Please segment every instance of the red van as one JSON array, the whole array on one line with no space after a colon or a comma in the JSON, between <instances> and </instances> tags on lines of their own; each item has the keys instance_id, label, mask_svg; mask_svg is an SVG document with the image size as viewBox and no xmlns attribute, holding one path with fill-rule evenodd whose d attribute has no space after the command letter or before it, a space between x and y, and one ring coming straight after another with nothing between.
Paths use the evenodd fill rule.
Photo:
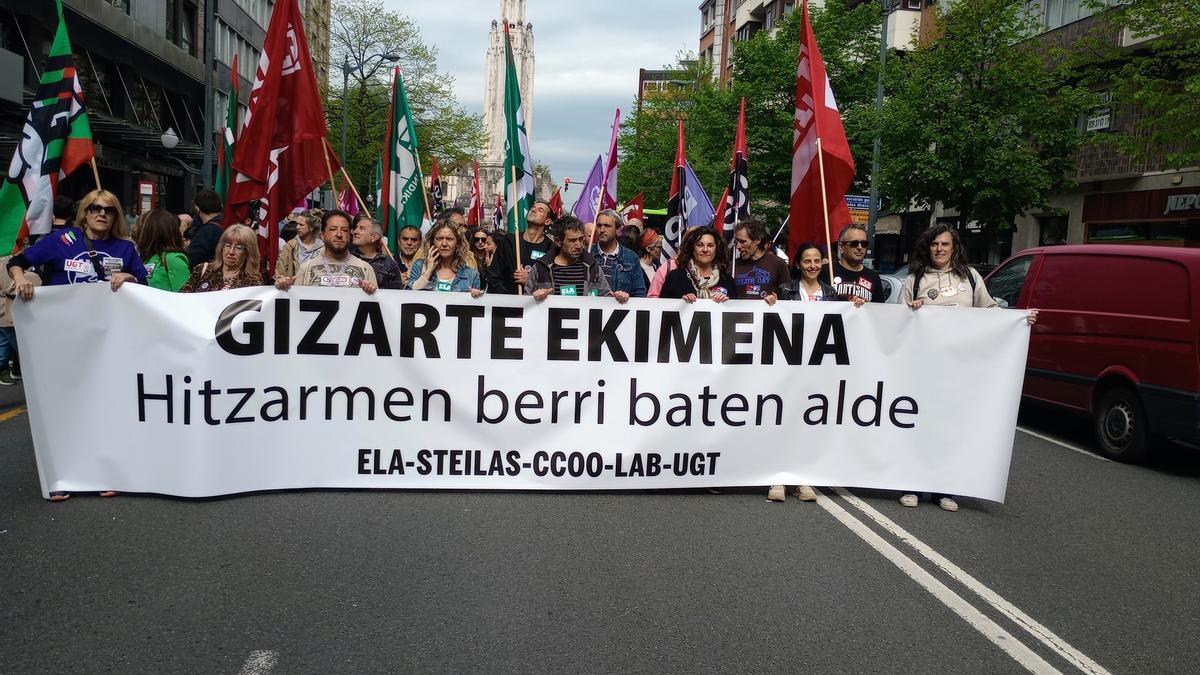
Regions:
<instances>
[{"instance_id":1,"label":"red van","mask_svg":"<svg viewBox=\"0 0 1200 675\"><path fill-rule=\"evenodd\" d=\"M1170 437L1193 445L1200 444L1200 249L1152 246L1083 244L1028 249L1012 256L986 278L987 288L1002 306L1040 309L1039 320L1032 330L1023 396L1089 414L1102 454L1122 462L1145 459L1152 435Z\"/></svg>"}]
</instances>

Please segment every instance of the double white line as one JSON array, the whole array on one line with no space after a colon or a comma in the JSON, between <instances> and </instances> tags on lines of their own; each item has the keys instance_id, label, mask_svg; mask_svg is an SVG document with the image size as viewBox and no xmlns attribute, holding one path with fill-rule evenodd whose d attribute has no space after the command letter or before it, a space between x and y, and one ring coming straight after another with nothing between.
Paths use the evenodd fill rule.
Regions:
<instances>
[{"instance_id":1,"label":"double white line","mask_svg":"<svg viewBox=\"0 0 1200 675\"><path fill-rule=\"evenodd\" d=\"M818 491L818 504L830 514L964 620L1029 671L1035 673L1056 673L1060 671L990 618L845 509L834 499ZM882 514L843 488L831 488L841 499L856 508L883 529L910 547L940 570L975 594L990 606L1080 671L1092 675L1109 675L1108 671L1065 641Z\"/></svg>"}]
</instances>

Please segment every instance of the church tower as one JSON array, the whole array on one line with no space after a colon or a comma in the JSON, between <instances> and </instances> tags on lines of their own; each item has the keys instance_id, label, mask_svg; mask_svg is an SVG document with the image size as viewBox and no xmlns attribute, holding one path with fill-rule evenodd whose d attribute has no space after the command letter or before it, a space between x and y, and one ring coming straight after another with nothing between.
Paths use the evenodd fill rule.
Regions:
<instances>
[{"instance_id":1,"label":"church tower","mask_svg":"<svg viewBox=\"0 0 1200 675\"><path fill-rule=\"evenodd\" d=\"M504 95L506 64L504 30L507 22L519 81L526 122L526 130L532 145L533 133L534 86L534 48L533 25L525 22L525 0L501 0L501 20L492 20L485 70L484 121L488 139L484 158L488 164L504 161L504 140L506 131L504 112Z\"/></svg>"}]
</instances>

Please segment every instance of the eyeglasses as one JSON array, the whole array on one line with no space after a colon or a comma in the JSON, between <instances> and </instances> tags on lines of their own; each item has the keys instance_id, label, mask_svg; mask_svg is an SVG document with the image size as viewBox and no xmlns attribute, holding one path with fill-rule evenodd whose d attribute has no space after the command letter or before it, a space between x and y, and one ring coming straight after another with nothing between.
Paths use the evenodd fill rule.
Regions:
<instances>
[{"instance_id":1,"label":"eyeglasses","mask_svg":"<svg viewBox=\"0 0 1200 675\"><path fill-rule=\"evenodd\" d=\"M246 252L246 246L240 243L235 243L226 241L221 243L222 247L227 248L231 248L238 252Z\"/></svg>"},{"instance_id":2,"label":"eyeglasses","mask_svg":"<svg viewBox=\"0 0 1200 675\"><path fill-rule=\"evenodd\" d=\"M473 242L477 245L481 245L486 243L488 238L486 237L473 237Z\"/></svg>"},{"instance_id":3,"label":"eyeglasses","mask_svg":"<svg viewBox=\"0 0 1200 675\"><path fill-rule=\"evenodd\" d=\"M117 217L118 213L118 209L113 206L106 206L94 203L86 206L86 212L90 214L96 215L103 213L113 218Z\"/></svg>"},{"instance_id":4,"label":"eyeglasses","mask_svg":"<svg viewBox=\"0 0 1200 675\"><path fill-rule=\"evenodd\" d=\"M839 242L846 246L854 248L866 248L867 244L867 240L848 240Z\"/></svg>"}]
</instances>

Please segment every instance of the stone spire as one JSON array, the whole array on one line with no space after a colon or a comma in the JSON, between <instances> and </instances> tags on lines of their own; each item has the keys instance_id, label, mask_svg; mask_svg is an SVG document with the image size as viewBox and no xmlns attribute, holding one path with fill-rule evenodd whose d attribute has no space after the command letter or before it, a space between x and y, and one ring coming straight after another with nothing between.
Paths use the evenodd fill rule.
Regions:
<instances>
[{"instance_id":1,"label":"stone spire","mask_svg":"<svg viewBox=\"0 0 1200 675\"><path fill-rule=\"evenodd\" d=\"M534 44L532 24L524 22L525 12L525 0L501 0L502 19L492 21L486 60L485 74L484 121L488 139L484 160L490 163L503 162L505 130L504 103L505 69L504 21L508 23L509 32L517 70L525 116L527 133L532 142L533 130L534 76Z\"/></svg>"}]
</instances>

